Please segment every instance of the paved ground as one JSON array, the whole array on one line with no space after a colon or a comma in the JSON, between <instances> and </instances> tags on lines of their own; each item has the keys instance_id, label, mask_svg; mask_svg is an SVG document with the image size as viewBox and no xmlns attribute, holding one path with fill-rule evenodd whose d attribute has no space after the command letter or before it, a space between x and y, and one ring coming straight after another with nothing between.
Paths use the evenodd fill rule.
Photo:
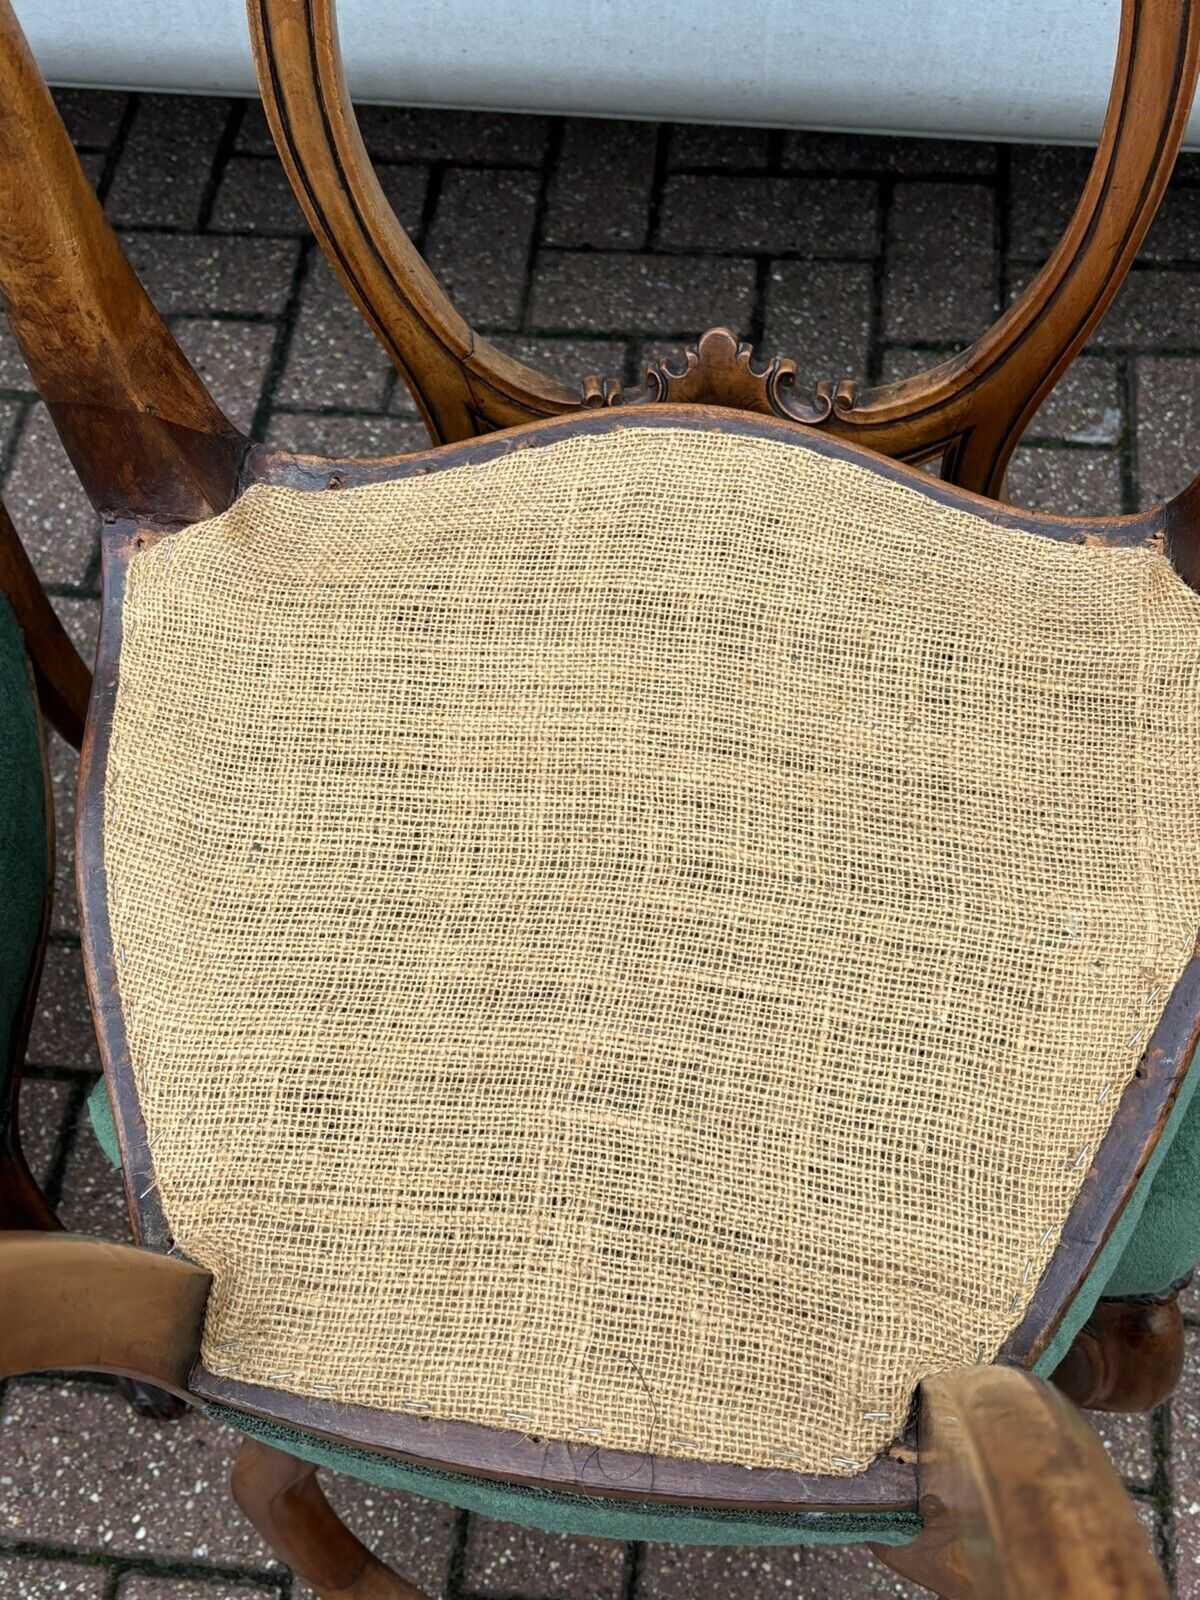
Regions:
<instances>
[{"instance_id":1,"label":"paved ground","mask_svg":"<svg viewBox=\"0 0 1200 1600\"><path fill-rule=\"evenodd\" d=\"M930 362L977 334L1050 247L1081 183L1087 158L1068 151L620 124L369 111L363 122L386 192L469 318L508 349L576 378L588 369L634 381L644 360L723 320L766 349L796 355L804 378L899 374ZM408 448L423 437L410 403L313 248L275 162L260 114L237 103L70 93L61 102L84 162L146 283L224 408L257 436L297 448L370 453ZM160 1425L136 1418L109 1383L38 1380L9 1384L0 1408L0 1593L16 1600L215 1600L308 1594L281 1572L225 1495L231 1437L201 1419ZM1186 158L1157 226L1100 335L1038 417L1010 472L1011 497L1032 506L1100 512L1127 511L1177 490L1200 465L1200 158ZM381 1553L433 1594L549 1600L730 1600L779 1592L809 1600L914 1594L857 1551L792 1554L674 1550L545 1537L345 1482L335 1496ZM122 1198L80 1115L98 1063L84 999L71 880L72 759L57 740L52 751L60 819L60 890L23 1111L30 1154L69 1228L123 1237ZM70 628L90 647L98 617L96 527L11 345L0 337L0 462L5 498ZM1173 1405L1151 1419L1108 1420L1102 1430L1181 1600L1200 1600L1200 1295L1187 1379Z\"/></svg>"}]
</instances>

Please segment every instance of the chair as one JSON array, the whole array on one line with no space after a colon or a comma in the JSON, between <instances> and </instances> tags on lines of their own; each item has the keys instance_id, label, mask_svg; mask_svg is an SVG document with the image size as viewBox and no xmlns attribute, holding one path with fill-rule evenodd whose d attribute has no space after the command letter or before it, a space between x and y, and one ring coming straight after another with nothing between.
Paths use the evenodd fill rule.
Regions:
<instances>
[{"instance_id":1,"label":"chair","mask_svg":"<svg viewBox=\"0 0 1200 1600\"><path fill-rule=\"evenodd\" d=\"M4 963L0 973L0 1034L5 1044L0 1060L0 1229L57 1229L58 1223L30 1173L22 1153L17 1114L22 1068L43 961L53 890L54 819L38 709L77 748L81 741L91 677L44 593L5 508L0 503L0 680L5 736L0 766L0 845L6 889L0 914Z\"/></svg>"},{"instance_id":2,"label":"chair","mask_svg":"<svg viewBox=\"0 0 1200 1600\"><path fill-rule=\"evenodd\" d=\"M320 1464L541 1528L708 1543L869 1542L894 1569L945 1596L1161 1597L1162 1580L1101 1446L1073 1408L1150 1409L1181 1370L1179 1283L1200 1255L1200 1164L1191 1063L1199 1037L1200 486L1139 516L1074 520L1020 511L993 500L1018 433L1101 315L1147 228L1173 161L1197 74L1197 9L1181 0L1126 0L1111 104L1092 175L1062 243L1024 295L971 350L921 377L858 395L844 382L799 396L793 362L762 362L721 329L631 394L591 377L573 393L494 352L457 318L385 206L354 129L327 0L263 0L250 6L261 87L281 155L319 239L416 395L437 447L380 461L301 457L249 444L219 412L150 305L105 224L5 1L0 79L0 280L15 333L104 526L104 619L81 776L77 840L86 962L109 1096L95 1110L122 1166L138 1248L20 1231L0 1237L0 1373L86 1368L131 1376L213 1409L245 1433L232 1490L261 1533L320 1595L413 1597L335 1518L314 1479ZM911 464L941 456L941 482Z\"/></svg>"}]
</instances>

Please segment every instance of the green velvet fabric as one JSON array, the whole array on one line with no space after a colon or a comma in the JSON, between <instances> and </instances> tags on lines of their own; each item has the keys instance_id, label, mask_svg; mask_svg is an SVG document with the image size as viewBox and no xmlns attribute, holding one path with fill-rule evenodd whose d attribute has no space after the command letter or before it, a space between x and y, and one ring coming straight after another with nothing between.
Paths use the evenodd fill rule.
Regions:
<instances>
[{"instance_id":1,"label":"green velvet fabric","mask_svg":"<svg viewBox=\"0 0 1200 1600\"><path fill-rule=\"evenodd\" d=\"M1200 1095L1193 1092L1178 1113L1178 1128L1167 1144L1139 1218L1105 1287L1105 1295L1120 1297L1161 1293L1190 1273L1200 1260ZM1189 1074L1193 1091L1200 1072L1194 1062Z\"/></svg>"},{"instance_id":2,"label":"green velvet fabric","mask_svg":"<svg viewBox=\"0 0 1200 1600\"><path fill-rule=\"evenodd\" d=\"M105 1078L101 1077L92 1088L87 1101L87 1112L97 1141L112 1166L117 1170L121 1169L122 1162L117 1133Z\"/></svg>"},{"instance_id":3,"label":"green velvet fabric","mask_svg":"<svg viewBox=\"0 0 1200 1600\"><path fill-rule=\"evenodd\" d=\"M15 1063L16 1037L29 970L38 946L46 891L47 845L41 748L34 692L22 636L7 599L0 592L0 1104L6 1104Z\"/></svg>"},{"instance_id":4,"label":"green velvet fabric","mask_svg":"<svg viewBox=\"0 0 1200 1600\"><path fill-rule=\"evenodd\" d=\"M554 1493L415 1466L263 1421L224 1407L209 1407L210 1413L241 1431L296 1456L379 1486L407 1491L498 1519L557 1533L690 1544L751 1546L871 1542L902 1544L914 1537L920 1527L916 1515L816 1514L788 1516L711 1511L621 1502L583 1494ZM1045 1376L1055 1369L1101 1295L1151 1293L1168 1287L1200 1258L1200 1051L1193 1060L1154 1154L1075 1302L1034 1369ZM99 1082L87 1104L98 1139L115 1166L120 1159L106 1084Z\"/></svg>"},{"instance_id":5,"label":"green velvet fabric","mask_svg":"<svg viewBox=\"0 0 1200 1600\"><path fill-rule=\"evenodd\" d=\"M1200 1174L1196 1144L1200 1128L1200 1050L1194 1053L1165 1127L1127 1205L1112 1230L1078 1295L1033 1370L1048 1376L1063 1358L1100 1298L1166 1291L1200 1260L1200 1188L1179 1193L1179 1212L1172 1213L1172 1194L1166 1185L1178 1183L1188 1172ZM1170 1159L1183 1140L1189 1146ZM1155 1278L1156 1268L1165 1271L1166 1277ZM1182 1259L1182 1270L1173 1270ZM1146 1287L1129 1287L1142 1282Z\"/></svg>"},{"instance_id":6,"label":"green velvet fabric","mask_svg":"<svg viewBox=\"0 0 1200 1600\"><path fill-rule=\"evenodd\" d=\"M920 1525L916 1514L807 1513L791 1515L720 1511L625 1502L580 1493L552 1492L418 1467L270 1423L215 1405L207 1412L244 1433L301 1458L382 1487L403 1490L497 1519L552 1532L624 1540L658 1540L681 1544L754 1546L872 1542L903 1545L916 1536Z\"/></svg>"}]
</instances>

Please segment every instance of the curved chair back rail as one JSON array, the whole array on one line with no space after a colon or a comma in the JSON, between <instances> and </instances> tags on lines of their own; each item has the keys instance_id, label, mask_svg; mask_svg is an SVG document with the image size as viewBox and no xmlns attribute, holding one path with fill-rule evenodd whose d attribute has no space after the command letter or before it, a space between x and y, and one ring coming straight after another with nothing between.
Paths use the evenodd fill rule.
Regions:
<instances>
[{"instance_id":1,"label":"curved chair back rail","mask_svg":"<svg viewBox=\"0 0 1200 1600\"><path fill-rule=\"evenodd\" d=\"M749 346L727 339L703 339L678 370L668 362L650 367L643 391L625 392L618 380L587 374L574 391L504 356L467 326L411 244L372 172L341 71L334 0L248 0L260 90L277 147L314 234L420 405L434 442L442 443L579 407L666 401L712 403L786 416L904 459L920 460L943 453L943 477L981 493L1000 494L1008 458L1025 425L1088 336L1115 294L1151 222L1183 136L1200 58L1200 13L1186 0L1123 0L1120 37L1107 112L1091 173L1061 241L1023 293L966 352L916 377L861 391L849 380L830 379L802 388L803 357L756 360Z\"/></svg>"},{"instance_id":2,"label":"curved chair back rail","mask_svg":"<svg viewBox=\"0 0 1200 1600\"><path fill-rule=\"evenodd\" d=\"M1107 307L1149 226L1182 137L1200 58L1200 18L1190 0L1123 0L1120 40L1108 111L1091 175L1059 245L1031 284L970 349L924 374L859 393L850 381L822 381L803 396L794 358L755 361L751 350L724 334L704 338L678 369L668 363L651 368L644 391L627 396L615 380L586 375L574 390L502 355L469 329L408 241L371 171L341 75L332 0L250 0L250 16L264 105L298 198L333 264L415 394L436 442L448 442L545 416L633 401L712 403L789 417L906 460L943 456L943 476L982 493L999 494L1008 457L1022 429ZM148 300L106 224L18 28L8 0L0 13L0 163L11 177L0 212L0 285L18 340L84 485L97 506L109 514L188 521L219 511L236 496L245 441L217 408Z\"/></svg>"},{"instance_id":3,"label":"curved chair back rail","mask_svg":"<svg viewBox=\"0 0 1200 1600\"><path fill-rule=\"evenodd\" d=\"M427 1463L536 1484L611 1493L615 1479L640 1496L715 1506L746 1505L778 1510L889 1509L912 1506L911 1438L857 1476L841 1478L655 1457L631 1457L532 1439L518 1431L447 1422L315 1399L219 1377L198 1366L192 1381L194 1393L256 1415ZM1016 511L931 479L927 474L777 418L736 415L722 409L664 406L622 413L611 410L549 421L413 456L373 462L293 457L263 450L250 455L247 470L254 481L279 483L317 494L442 471L548 445L572 435L701 424L720 433L755 435L856 463L911 486L932 501L962 505L997 524L1060 540L1121 544L1162 538L1163 514L1085 521ZM163 530L124 522L106 528L104 618L92 715L81 774L78 849L88 977L121 1148L128 1199L138 1240L158 1252L172 1247L132 1071L112 945L103 846L105 774L122 639L122 611L130 556L163 538ZM1069 1215L1063 1234L1024 1318L999 1355L1002 1361L1029 1367L1046 1351L1153 1152L1200 1035L1200 959L1193 957L1167 1004Z\"/></svg>"}]
</instances>

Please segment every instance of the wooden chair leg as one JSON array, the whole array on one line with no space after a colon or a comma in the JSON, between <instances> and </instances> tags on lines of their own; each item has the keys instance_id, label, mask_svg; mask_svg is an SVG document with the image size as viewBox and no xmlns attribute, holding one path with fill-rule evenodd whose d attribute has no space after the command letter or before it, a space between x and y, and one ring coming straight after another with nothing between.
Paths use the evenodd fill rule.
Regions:
<instances>
[{"instance_id":1,"label":"wooden chair leg","mask_svg":"<svg viewBox=\"0 0 1200 1600\"><path fill-rule=\"evenodd\" d=\"M1181 1376L1184 1358L1184 1330L1178 1291L1159 1297L1101 1300L1052 1377L1052 1382L1077 1405L1087 1409L1122 1412L1150 1411L1170 1397Z\"/></svg>"},{"instance_id":2,"label":"wooden chair leg","mask_svg":"<svg viewBox=\"0 0 1200 1600\"><path fill-rule=\"evenodd\" d=\"M237 1504L274 1552L324 1600L427 1600L423 1594L380 1562L347 1528L328 1503L317 1482L315 1466L249 1438L242 1441L230 1482Z\"/></svg>"},{"instance_id":3,"label":"wooden chair leg","mask_svg":"<svg viewBox=\"0 0 1200 1600\"><path fill-rule=\"evenodd\" d=\"M1048 1384L1018 1369L997 1366L956 1369L926 1381L921 1388L918 1473L923 1532L906 1547L874 1547L876 1556L894 1570L951 1600L1168 1600L1165 1583L1131 1503L1097 1436L1067 1399Z\"/></svg>"}]
</instances>

